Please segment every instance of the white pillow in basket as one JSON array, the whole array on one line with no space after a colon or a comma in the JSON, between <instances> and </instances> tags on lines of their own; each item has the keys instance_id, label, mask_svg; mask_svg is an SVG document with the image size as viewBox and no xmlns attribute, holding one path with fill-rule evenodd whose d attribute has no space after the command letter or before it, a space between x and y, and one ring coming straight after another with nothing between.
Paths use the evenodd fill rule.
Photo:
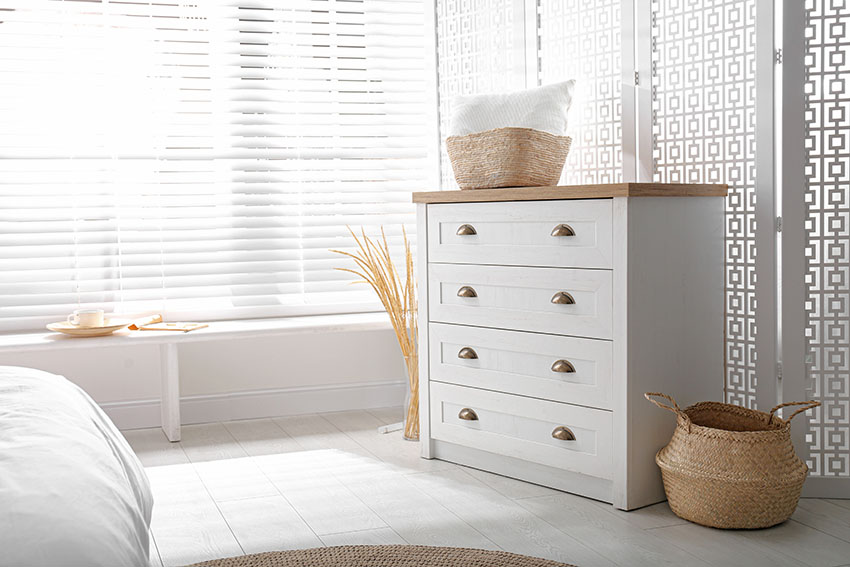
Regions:
<instances>
[{"instance_id":1,"label":"white pillow in basket","mask_svg":"<svg viewBox=\"0 0 850 567\"><path fill-rule=\"evenodd\" d=\"M571 105L575 80L568 81L517 92L500 94L465 95L455 97L452 101L452 112L449 132L449 136L460 136L504 127L529 128L550 133L557 136L565 136L567 127L567 115Z\"/></svg>"}]
</instances>

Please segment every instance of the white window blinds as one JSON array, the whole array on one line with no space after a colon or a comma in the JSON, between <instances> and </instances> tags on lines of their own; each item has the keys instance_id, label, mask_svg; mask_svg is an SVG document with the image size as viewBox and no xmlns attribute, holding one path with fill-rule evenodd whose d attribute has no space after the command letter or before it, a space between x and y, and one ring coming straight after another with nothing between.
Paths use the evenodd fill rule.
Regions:
<instances>
[{"instance_id":1,"label":"white window blinds","mask_svg":"<svg viewBox=\"0 0 850 567\"><path fill-rule=\"evenodd\" d=\"M410 192L422 188L427 177L423 0L166 0L161 2L57 0L0 0L0 297L0 331L36 328L82 306L126 313L162 311L171 319L206 319L365 311L379 308L367 286L349 286L350 276L333 268L348 264L328 248L351 248L345 225L375 231L384 224L392 241L399 244L402 224L413 222Z\"/></svg>"}]
</instances>

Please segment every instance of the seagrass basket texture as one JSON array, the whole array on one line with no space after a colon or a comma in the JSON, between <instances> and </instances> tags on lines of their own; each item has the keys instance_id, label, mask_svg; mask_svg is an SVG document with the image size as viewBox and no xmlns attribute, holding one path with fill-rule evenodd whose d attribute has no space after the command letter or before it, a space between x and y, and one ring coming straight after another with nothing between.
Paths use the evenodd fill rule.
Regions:
<instances>
[{"instance_id":1,"label":"seagrass basket texture","mask_svg":"<svg viewBox=\"0 0 850 567\"><path fill-rule=\"evenodd\" d=\"M571 145L571 138L527 128L499 128L461 136L453 136L446 139L447 150L457 183L461 189L482 189L486 188L548 186L557 185Z\"/></svg>"},{"instance_id":2,"label":"seagrass basket texture","mask_svg":"<svg viewBox=\"0 0 850 567\"><path fill-rule=\"evenodd\" d=\"M677 426L670 442L656 454L656 461L661 470L665 490L671 508L677 516L702 525L730 529L749 529L769 527L787 520L796 508L808 469L795 453L790 434L790 424L793 417L821 404L817 402L792 402L779 405L767 413L729 404L714 402L701 402L682 410L671 397L658 393L646 393L645 397L660 408L669 410L677 415ZM803 406L784 420L774 415L777 410L787 406ZM659 397L669 401L670 406L651 398Z\"/></svg>"}]
</instances>

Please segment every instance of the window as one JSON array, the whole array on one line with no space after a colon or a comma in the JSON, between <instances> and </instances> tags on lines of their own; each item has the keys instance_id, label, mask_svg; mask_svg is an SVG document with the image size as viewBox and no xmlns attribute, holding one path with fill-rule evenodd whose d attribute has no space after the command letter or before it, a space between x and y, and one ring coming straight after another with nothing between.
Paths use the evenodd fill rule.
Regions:
<instances>
[{"instance_id":1,"label":"window","mask_svg":"<svg viewBox=\"0 0 850 567\"><path fill-rule=\"evenodd\" d=\"M419 0L211 0L147 2L98 0L0 0L0 307L0 331L37 328L83 306L125 313L160 311L172 319L213 319L368 311L380 308L367 287L350 285L350 276L333 268L347 263L328 249L351 247L346 225L374 232L384 224L389 238L400 243L401 226L414 220L410 192L424 187L428 165L423 1Z\"/></svg>"}]
</instances>

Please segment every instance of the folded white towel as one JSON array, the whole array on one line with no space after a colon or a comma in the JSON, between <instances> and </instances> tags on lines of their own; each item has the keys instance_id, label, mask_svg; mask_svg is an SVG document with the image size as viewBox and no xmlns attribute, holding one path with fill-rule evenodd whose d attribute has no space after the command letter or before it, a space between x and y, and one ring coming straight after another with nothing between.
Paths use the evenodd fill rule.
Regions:
<instances>
[{"instance_id":1,"label":"folded white towel","mask_svg":"<svg viewBox=\"0 0 850 567\"><path fill-rule=\"evenodd\" d=\"M563 82L512 93L456 96L452 101L452 112L449 132L449 136L459 136L504 127L532 128L559 136L565 135L567 127L567 115L571 104L575 80Z\"/></svg>"}]
</instances>

